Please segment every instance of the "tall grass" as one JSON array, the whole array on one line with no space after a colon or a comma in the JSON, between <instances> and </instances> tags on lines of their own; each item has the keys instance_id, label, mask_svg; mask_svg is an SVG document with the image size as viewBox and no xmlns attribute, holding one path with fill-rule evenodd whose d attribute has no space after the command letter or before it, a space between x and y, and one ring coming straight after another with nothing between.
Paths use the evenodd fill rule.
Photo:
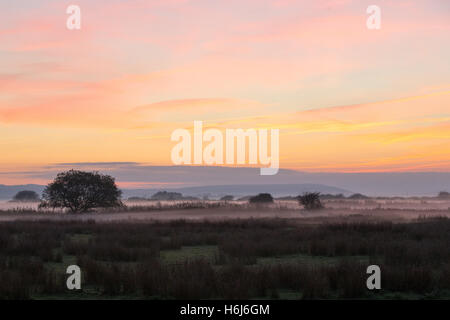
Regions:
<instances>
[{"instance_id":1,"label":"tall grass","mask_svg":"<svg viewBox=\"0 0 450 320\"><path fill-rule=\"evenodd\" d=\"M76 261L83 273L83 288L88 288L106 297L119 296L156 298L199 299L220 298L233 299L282 297L283 290L291 290L306 299L325 298L368 298L374 295L365 288L367 264L379 264L382 271L382 293L415 294L430 297L448 297L450 289L450 219L420 219L412 223L364 222L333 223L314 225L279 219L256 219L214 222L192 222L182 221L132 223L134 222L99 223L92 221L20 221L0 223L0 299L26 299L48 295L66 295L64 271L70 261ZM165 263L161 253L165 250L175 250L190 246L216 246L217 251L212 259L188 257L175 263ZM275 259L274 263L264 264L258 263L262 259ZM282 259L293 255L293 259Z\"/></svg>"}]
</instances>

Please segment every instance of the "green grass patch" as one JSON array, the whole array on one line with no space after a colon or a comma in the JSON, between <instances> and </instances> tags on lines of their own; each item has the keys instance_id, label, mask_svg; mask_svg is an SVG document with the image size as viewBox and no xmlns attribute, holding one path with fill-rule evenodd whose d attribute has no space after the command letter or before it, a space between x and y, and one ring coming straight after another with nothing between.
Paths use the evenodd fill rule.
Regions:
<instances>
[{"instance_id":1,"label":"green grass patch","mask_svg":"<svg viewBox=\"0 0 450 320\"><path fill-rule=\"evenodd\" d=\"M82 234L76 233L78 234L72 234L69 239L75 242L82 242L86 243L89 242L90 238L91 240L93 236L90 234Z\"/></svg>"},{"instance_id":2,"label":"green grass patch","mask_svg":"<svg viewBox=\"0 0 450 320\"><path fill-rule=\"evenodd\" d=\"M265 265L288 264L312 264L310 265L319 264L324 264L331 265L336 264L343 260L343 259L361 262L361 263L365 263L369 261L369 256L349 256L351 257L343 256L336 257L320 256L315 256L303 254L295 254L291 255L287 255L268 257L263 257L257 258L257 265Z\"/></svg>"},{"instance_id":3,"label":"green grass patch","mask_svg":"<svg viewBox=\"0 0 450 320\"><path fill-rule=\"evenodd\" d=\"M181 263L184 261L189 260L200 259L204 259L214 264L216 254L218 253L218 246L184 246L180 249L176 250L163 250L160 252L160 256L162 263L168 264L172 264Z\"/></svg>"}]
</instances>

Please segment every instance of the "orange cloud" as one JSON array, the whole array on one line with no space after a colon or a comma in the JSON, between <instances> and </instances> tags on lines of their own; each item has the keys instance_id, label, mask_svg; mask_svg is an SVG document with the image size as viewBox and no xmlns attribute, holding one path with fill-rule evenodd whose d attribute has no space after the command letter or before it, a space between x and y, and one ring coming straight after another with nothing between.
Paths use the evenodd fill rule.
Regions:
<instances>
[{"instance_id":1,"label":"orange cloud","mask_svg":"<svg viewBox=\"0 0 450 320\"><path fill-rule=\"evenodd\" d=\"M175 127L191 128L193 120L205 120L204 127L277 128L281 130L281 165L313 170L374 170L411 168L448 169L450 154L438 151L450 148L448 141L450 106L448 58L450 27L446 7L423 1L393 1L382 4L382 29L372 33L365 28L365 6L356 1L342 0L310 1L224 1L211 4L205 2L182 0L82 1L82 30L72 33L65 28L66 3L43 0L40 7L0 4L2 51L2 70L0 76L0 144L2 148L2 163L33 163L85 161L134 161L170 164L170 133Z\"/></svg>"}]
</instances>

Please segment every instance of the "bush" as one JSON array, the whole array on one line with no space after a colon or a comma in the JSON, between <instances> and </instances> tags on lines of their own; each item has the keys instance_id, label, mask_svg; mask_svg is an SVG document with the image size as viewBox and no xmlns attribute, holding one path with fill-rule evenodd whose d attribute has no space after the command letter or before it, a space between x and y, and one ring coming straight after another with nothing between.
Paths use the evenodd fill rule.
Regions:
<instances>
[{"instance_id":1,"label":"bush","mask_svg":"<svg viewBox=\"0 0 450 320\"><path fill-rule=\"evenodd\" d=\"M450 193L445 191L441 191L440 193L439 191L438 198L450 198Z\"/></svg>"},{"instance_id":2,"label":"bush","mask_svg":"<svg viewBox=\"0 0 450 320\"><path fill-rule=\"evenodd\" d=\"M271 194L267 193L261 193L256 196L251 197L249 200L250 203L273 203L274 201L274 200Z\"/></svg>"},{"instance_id":3,"label":"bush","mask_svg":"<svg viewBox=\"0 0 450 320\"><path fill-rule=\"evenodd\" d=\"M323 206L320 200L320 193L318 192L311 192L309 193L304 193L303 195L299 195L298 198L299 203L304 206L305 209L310 210L315 210L323 208Z\"/></svg>"},{"instance_id":4,"label":"bush","mask_svg":"<svg viewBox=\"0 0 450 320\"><path fill-rule=\"evenodd\" d=\"M159 191L151 196L151 200L181 200L183 199L183 195L181 193L175 192Z\"/></svg>"},{"instance_id":5,"label":"bush","mask_svg":"<svg viewBox=\"0 0 450 320\"><path fill-rule=\"evenodd\" d=\"M13 201L26 202L40 201L39 196L35 191L24 190L19 192L13 197Z\"/></svg>"}]
</instances>

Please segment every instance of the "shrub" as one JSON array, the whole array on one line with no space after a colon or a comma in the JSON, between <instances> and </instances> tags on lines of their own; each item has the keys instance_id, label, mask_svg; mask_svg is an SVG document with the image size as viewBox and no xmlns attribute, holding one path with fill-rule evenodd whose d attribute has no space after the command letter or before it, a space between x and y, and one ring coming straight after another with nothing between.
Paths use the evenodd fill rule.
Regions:
<instances>
[{"instance_id":1,"label":"shrub","mask_svg":"<svg viewBox=\"0 0 450 320\"><path fill-rule=\"evenodd\" d=\"M159 191L151 196L151 200L182 200L183 198L182 194L177 192L171 192L163 191Z\"/></svg>"},{"instance_id":2,"label":"shrub","mask_svg":"<svg viewBox=\"0 0 450 320\"><path fill-rule=\"evenodd\" d=\"M13 197L13 201L28 202L39 201L39 195L34 191L25 190L19 192Z\"/></svg>"},{"instance_id":3,"label":"shrub","mask_svg":"<svg viewBox=\"0 0 450 320\"><path fill-rule=\"evenodd\" d=\"M318 192L308 192L310 193L305 193L302 195L298 196L298 200L300 204L304 206L305 209L310 210L315 210L323 208L323 206L320 200L320 193Z\"/></svg>"},{"instance_id":4,"label":"shrub","mask_svg":"<svg viewBox=\"0 0 450 320\"><path fill-rule=\"evenodd\" d=\"M274 200L271 194L267 193L261 193L256 196L251 197L249 200L250 203L273 203L274 201Z\"/></svg>"},{"instance_id":5,"label":"shrub","mask_svg":"<svg viewBox=\"0 0 450 320\"><path fill-rule=\"evenodd\" d=\"M439 191L438 198L450 198L450 193L445 191L441 191L440 193Z\"/></svg>"}]
</instances>

